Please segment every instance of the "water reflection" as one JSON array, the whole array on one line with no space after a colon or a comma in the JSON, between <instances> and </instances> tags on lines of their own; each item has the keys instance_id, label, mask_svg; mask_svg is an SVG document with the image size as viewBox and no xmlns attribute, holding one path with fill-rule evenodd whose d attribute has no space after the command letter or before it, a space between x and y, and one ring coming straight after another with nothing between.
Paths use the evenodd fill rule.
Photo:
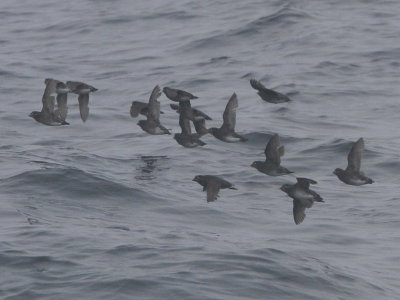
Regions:
<instances>
[{"instance_id":1,"label":"water reflection","mask_svg":"<svg viewBox=\"0 0 400 300\"><path fill-rule=\"evenodd\" d=\"M145 164L136 168L140 172L135 178L139 180L152 180L156 178L157 172L162 170L163 168L161 167L163 163L163 161L167 160L169 158L166 156L140 156L140 160Z\"/></svg>"}]
</instances>

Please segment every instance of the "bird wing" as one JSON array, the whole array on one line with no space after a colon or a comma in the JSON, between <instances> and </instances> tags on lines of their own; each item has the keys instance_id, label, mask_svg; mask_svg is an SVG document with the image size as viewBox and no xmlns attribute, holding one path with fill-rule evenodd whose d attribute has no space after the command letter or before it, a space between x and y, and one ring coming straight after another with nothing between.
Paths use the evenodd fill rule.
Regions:
<instances>
[{"instance_id":1,"label":"bird wing","mask_svg":"<svg viewBox=\"0 0 400 300\"><path fill-rule=\"evenodd\" d=\"M53 96L56 92L56 88L58 81L54 79L49 78L44 80L46 85L44 93L42 99L43 106L42 108L42 112L52 113L54 110L55 101L55 97Z\"/></svg>"},{"instance_id":2,"label":"bird wing","mask_svg":"<svg viewBox=\"0 0 400 300\"><path fill-rule=\"evenodd\" d=\"M361 163L362 153L364 149L364 142L363 138L360 138L353 146L351 150L348 155L348 165L346 169L346 171L359 172L360 170Z\"/></svg>"},{"instance_id":3,"label":"bird wing","mask_svg":"<svg viewBox=\"0 0 400 300\"><path fill-rule=\"evenodd\" d=\"M306 216L305 211L306 207L297 199L294 199L293 202L293 215L295 224L297 225L303 222Z\"/></svg>"},{"instance_id":4,"label":"bird wing","mask_svg":"<svg viewBox=\"0 0 400 300\"><path fill-rule=\"evenodd\" d=\"M223 126L220 128L229 132L233 132L235 128L236 120L236 110L238 107L238 101L236 93L234 93L229 100L226 106L225 110L223 114Z\"/></svg>"},{"instance_id":5,"label":"bird wing","mask_svg":"<svg viewBox=\"0 0 400 300\"><path fill-rule=\"evenodd\" d=\"M297 183L298 185L306 190L308 190L311 183L312 184L317 184L317 182L311 179L305 178L295 178L297 179Z\"/></svg>"},{"instance_id":6,"label":"bird wing","mask_svg":"<svg viewBox=\"0 0 400 300\"><path fill-rule=\"evenodd\" d=\"M193 108L192 109L195 119L199 119L212 120L212 118L208 116L208 115L201 111L197 109Z\"/></svg>"},{"instance_id":7,"label":"bird wing","mask_svg":"<svg viewBox=\"0 0 400 300\"><path fill-rule=\"evenodd\" d=\"M250 79L250 83L253 88L257 90L261 90L265 89L265 86L260 82L255 79Z\"/></svg>"},{"instance_id":8,"label":"bird wing","mask_svg":"<svg viewBox=\"0 0 400 300\"><path fill-rule=\"evenodd\" d=\"M79 86L85 83L77 81L68 81L67 80L66 85L71 91L71 92L75 92L78 87Z\"/></svg>"},{"instance_id":9,"label":"bird wing","mask_svg":"<svg viewBox=\"0 0 400 300\"><path fill-rule=\"evenodd\" d=\"M177 111L178 114L179 112L179 105L175 104L170 104L170 106L173 110Z\"/></svg>"},{"instance_id":10,"label":"bird wing","mask_svg":"<svg viewBox=\"0 0 400 300\"><path fill-rule=\"evenodd\" d=\"M155 86L151 94L149 99L148 110L147 118L150 119L155 120L153 121L159 122L160 112L160 102L156 100L161 96L161 91L159 85Z\"/></svg>"},{"instance_id":11,"label":"bird wing","mask_svg":"<svg viewBox=\"0 0 400 300\"><path fill-rule=\"evenodd\" d=\"M199 119L201 120L197 120L193 121L194 126L197 133L199 134L203 134L207 132L207 130L205 126L205 119Z\"/></svg>"},{"instance_id":12,"label":"bird wing","mask_svg":"<svg viewBox=\"0 0 400 300\"><path fill-rule=\"evenodd\" d=\"M147 109L148 105L148 103L146 103L138 101L133 101L130 110L130 114L132 118L138 117L140 115L138 114L144 113L144 109ZM147 112L146 113L147 115Z\"/></svg>"},{"instance_id":13,"label":"bird wing","mask_svg":"<svg viewBox=\"0 0 400 300\"><path fill-rule=\"evenodd\" d=\"M61 93L63 94L58 94L56 100L57 98L57 109L55 112L60 120L65 121L68 112L67 99L67 93Z\"/></svg>"},{"instance_id":14,"label":"bird wing","mask_svg":"<svg viewBox=\"0 0 400 300\"><path fill-rule=\"evenodd\" d=\"M199 98L190 93L182 90L176 90L177 94L177 99L178 97L179 101L187 101L192 99L196 99Z\"/></svg>"},{"instance_id":15,"label":"bird wing","mask_svg":"<svg viewBox=\"0 0 400 300\"><path fill-rule=\"evenodd\" d=\"M81 118L84 123L87 119L89 114L89 94L79 94L78 98L80 113Z\"/></svg>"},{"instance_id":16,"label":"bird wing","mask_svg":"<svg viewBox=\"0 0 400 300\"><path fill-rule=\"evenodd\" d=\"M179 124L181 128L182 132L182 134L191 135L191 129L190 120L185 117L181 114L180 115L179 120Z\"/></svg>"},{"instance_id":17,"label":"bird wing","mask_svg":"<svg viewBox=\"0 0 400 300\"><path fill-rule=\"evenodd\" d=\"M216 182L208 182L207 185L207 189L206 187L207 193L207 202L212 202L216 200L217 200L219 191L220 189L220 184Z\"/></svg>"},{"instance_id":18,"label":"bird wing","mask_svg":"<svg viewBox=\"0 0 400 300\"><path fill-rule=\"evenodd\" d=\"M271 162L277 166L279 166L281 162L280 156L283 151L284 150L279 150L284 146L280 146L280 138L278 134L274 134L270 139L265 149L265 153L266 159L267 161Z\"/></svg>"}]
</instances>

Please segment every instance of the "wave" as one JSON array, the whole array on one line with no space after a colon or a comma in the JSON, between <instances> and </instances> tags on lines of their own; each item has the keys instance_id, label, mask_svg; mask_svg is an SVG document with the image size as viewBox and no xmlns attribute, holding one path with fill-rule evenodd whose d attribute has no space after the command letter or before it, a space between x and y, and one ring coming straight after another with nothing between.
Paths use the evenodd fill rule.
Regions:
<instances>
[{"instance_id":1,"label":"wave","mask_svg":"<svg viewBox=\"0 0 400 300\"><path fill-rule=\"evenodd\" d=\"M11 194L34 195L46 195L51 194L57 197L69 197L75 199L111 199L115 200L120 199L131 199L145 202L158 199L141 190L133 188L105 179L99 177L81 170L72 168L51 168L49 169L43 169L28 171L23 173L0 181L0 185L4 191Z\"/></svg>"}]
</instances>

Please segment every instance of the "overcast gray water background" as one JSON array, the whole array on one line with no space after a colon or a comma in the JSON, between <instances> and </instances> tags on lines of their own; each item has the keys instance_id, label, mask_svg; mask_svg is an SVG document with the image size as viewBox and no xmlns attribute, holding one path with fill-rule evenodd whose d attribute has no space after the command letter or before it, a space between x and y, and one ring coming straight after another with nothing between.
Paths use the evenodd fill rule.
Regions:
<instances>
[{"instance_id":1,"label":"overcast gray water background","mask_svg":"<svg viewBox=\"0 0 400 300\"><path fill-rule=\"evenodd\" d=\"M0 291L0 299L380 299L400 299L399 139L400 1L186 1L101 1L1 0L0 7ZM220 126L226 103L233 92L238 94L237 131L250 139L247 143L227 144L207 135L205 148L185 149L170 136L152 136L142 132L128 113L132 100L146 101L155 84L186 89L200 98L191 103L213 117L208 126ZM300 176L318 180L314 189L327 201L310 208L303 224L295 226L292 215L292 201L278 188L285 183L294 183L295 176L269 177L248 166L254 161L262 159L266 142L273 133L279 133L286 148L282 164ZM32 110L39 110L46 77L62 80L81 80L100 89L90 97L90 116L86 123L81 123L76 95L69 95L69 126L47 127L27 117ZM337 167L345 168L349 148L360 136L365 138L366 148L362 168L377 183L359 187L344 185L331 172ZM200 186L190 180L197 174L219 175L237 185L238 191L222 190L218 201L208 204ZM268 86L289 95L294 101L276 105L263 102L248 83L253 76ZM160 99L163 112L162 123L174 133L180 131L177 114L169 108L170 101L163 95Z\"/></svg>"}]
</instances>

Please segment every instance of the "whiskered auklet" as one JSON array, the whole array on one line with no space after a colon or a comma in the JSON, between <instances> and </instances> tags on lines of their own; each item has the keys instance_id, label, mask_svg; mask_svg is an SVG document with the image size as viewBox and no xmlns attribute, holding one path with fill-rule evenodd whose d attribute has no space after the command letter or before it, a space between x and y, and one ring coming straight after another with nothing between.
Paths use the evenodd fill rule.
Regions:
<instances>
[{"instance_id":1,"label":"whiskered auklet","mask_svg":"<svg viewBox=\"0 0 400 300\"><path fill-rule=\"evenodd\" d=\"M37 122L50 126L70 125L65 120L67 113L67 107L59 103L57 109L55 109L55 98L53 95L57 92L57 88L60 81L50 78L45 79L46 86L44 93L42 97L42 111L35 111L31 112L29 116L36 120Z\"/></svg>"},{"instance_id":2,"label":"whiskered auklet","mask_svg":"<svg viewBox=\"0 0 400 300\"><path fill-rule=\"evenodd\" d=\"M306 208L311 208L314 202L324 202L322 197L314 191L309 188L310 184L317 184L317 182L311 179L303 178L297 178L297 184L286 184L282 185L280 189L286 193L290 197L293 199L293 215L295 224L297 225L303 222L306 216L305 211Z\"/></svg>"},{"instance_id":3,"label":"whiskered auklet","mask_svg":"<svg viewBox=\"0 0 400 300\"><path fill-rule=\"evenodd\" d=\"M191 114L193 123L196 131L199 136L202 136L208 133L209 133L209 131L206 127L205 121L208 120L213 120L208 115L201 111L195 108L191 108ZM181 114L183 109L181 104L188 102L189 101L184 101L186 102L181 102L180 105L172 104L170 104L170 107L176 111L177 111L177 113Z\"/></svg>"},{"instance_id":4,"label":"whiskered auklet","mask_svg":"<svg viewBox=\"0 0 400 300\"><path fill-rule=\"evenodd\" d=\"M278 134L274 134L270 139L265 149L265 153L266 159L265 161L254 161L251 166L255 168L260 172L272 176L279 176L287 174L294 173L281 166L281 158L284 154L284 146L280 144L280 138Z\"/></svg>"},{"instance_id":5,"label":"whiskered auklet","mask_svg":"<svg viewBox=\"0 0 400 300\"><path fill-rule=\"evenodd\" d=\"M230 189L237 190L234 186L234 185L227 181L219 177L211 175L198 175L194 177L192 181L194 181L198 183L202 186L203 186L203 191L207 191L207 202L212 202L216 200L219 196L218 194L220 189L224 189L228 188Z\"/></svg>"},{"instance_id":6,"label":"whiskered auklet","mask_svg":"<svg viewBox=\"0 0 400 300\"><path fill-rule=\"evenodd\" d=\"M89 114L89 93L97 91L98 89L85 83L77 81L67 81L66 85L70 90L71 92L79 95L78 98L80 113L81 118L84 123L87 119Z\"/></svg>"},{"instance_id":7,"label":"whiskered auklet","mask_svg":"<svg viewBox=\"0 0 400 300\"><path fill-rule=\"evenodd\" d=\"M161 96L161 91L159 86L157 84L154 88L150 96L148 105L147 120L140 120L137 124L146 132L150 134L157 135L166 134L170 134L168 129L161 125L159 118L160 118L160 102L156 100Z\"/></svg>"},{"instance_id":8,"label":"whiskered auklet","mask_svg":"<svg viewBox=\"0 0 400 300\"><path fill-rule=\"evenodd\" d=\"M360 186L361 185L375 183L372 179L365 176L363 172L360 171L361 161L362 156L364 148L364 142L363 138L359 138L355 144L352 147L348 155L348 164L345 170L338 168L335 169L333 173L343 182L350 185Z\"/></svg>"},{"instance_id":9,"label":"whiskered auklet","mask_svg":"<svg viewBox=\"0 0 400 300\"><path fill-rule=\"evenodd\" d=\"M199 139L200 135L196 133L192 134L191 129L190 120L185 117L184 115L180 114L179 119L179 124L181 128L181 133L178 133L174 135L174 139L181 145L188 148L193 148L199 146L203 146L207 144L205 143Z\"/></svg>"},{"instance_id":10,"label":"whiskered auklet","mask_svg":"<svg viewBox=\"0 0 400 300\"><path fill-rule=\"evenodd\" d=\"M289 97L285 95L270 89L268 89L260 82L255 79L251 79L250 82L251 85L254 89L258 90L258 94L261 98L263 100L267 102L276 104L278 103L282 103L290 101Z\"/></svg>"},{"instance_id":11,"label":"whiskered auklet","mask_svg":"<svg viewBox=\"0 0 400 300\"><path fill-rule=\"evenodd\" d=\"M223 114L223 125L219 128L210 128L209 131L211 133L217 138L225 142L237 142L239 141L244 142L248 140L248 139L240 135L235 132L236 118L236 110L238 107L238 99L236 93L233 93L226 106L225 110Z\"/></svg>"},{"instance_id":12,"label":"whiskered auklet","mask_svg":"<svg viewBox=\"0 0 400 300\"><path fill-rule=\"evenodd\" d=\"M164 87L163 90L164 94L171 100L177 102L184 101L188 101L194 99L198 99L198 97L188 92L182 90L170 88L168 87Z\"/></svg>"}]
</instances>

